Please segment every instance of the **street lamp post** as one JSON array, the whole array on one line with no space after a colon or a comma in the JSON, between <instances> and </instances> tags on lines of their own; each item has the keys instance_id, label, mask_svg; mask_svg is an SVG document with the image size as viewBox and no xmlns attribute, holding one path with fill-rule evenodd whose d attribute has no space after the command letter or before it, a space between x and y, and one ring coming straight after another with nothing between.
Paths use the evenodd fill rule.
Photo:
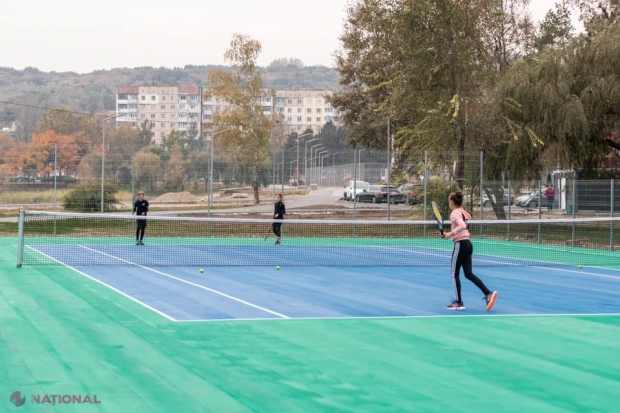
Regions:
<instances>
[{"instance_id":1,"label":"street lamp post","mask_svg":"<svg viewBox=\"0 0 620 413\"><path fill-rule=\"evenodd\" d=\"M104 210L104 187L105 165L105 133L106 121L116 118L119 115L115 115L110 117L103 119L103 131L102 154L101 177L101 191L100 210L103 214Z\"/></svg>"},{"instance_id":2,"label":"street lamp post","mask_svg":"<svg viewBox=\"0 0 620 413\"><path fill-rule=\"evenodd\" d=\"M320 162L320 167L319 169L320 173L319 178L321 186L322 188L323 184L323 181L324 159L329 157L332 155L328 153L328 154L321 155Z\"/></svg>"},{"instance_id":3,"label":"street lamp post","mask_svg":"<svg viewBox=\"0 0 620 413\"><path fill-rule=\"evenodd\" d=\"M327 149L325 148L317 148L314 159L313 164L313 178L316 182L318 187L319 185L320 187L320 158L323 154L328 153ZM317 175L317 170L318 172L318 178Z\"/></svg>"},{"instance_id":4,"label":"street lamp post","mask_svg":"<svg viewBox=\"0 0 620 413\"><path fill-rule=\"evenodd\" d=\"M214 139L216 135L233 130L235 129L233 128L223 130L219 131L211 135L210 161L209 172L209 178L208 176L209 181L208 204L208 218L210 215L210 211L212 207L212 195L213 173L213 168L214 146Z\"/></svg>"},{"instance_id":5,"label":"street lamp post","mask_svg":"<svg viewBox=\"0 0 620 413\"><path fill-rule=\"evenodd\" d=\"M308 132L306 133L298 136L297 139L297 156L296 165L297 169L296 180L296 187L299 187L299 168L300 170L299 161L299 153L300 149L299 146L300 140L301 138L309 135L313 135L313 132ZM304 173L305 175L305 171L304 169ZM292 167L292 162L291 165Z\"/></svg>"},{"instance_id":6,"label":"street lamp post","mask_svg":"<svg viewBox=\"0 0 620 413\"><path fill-rule=\"evenodd\" d=\"M307 180L307 159L308 161L307 154L307 147L308 143L312 142L319 139L320 138L315 138L305 142L304 159L304 178L306 182ZM298 164L298 169L299 167L299 162Z\"/></svg>"},{"instance_id":7,"label":"street lamp post","mask_svg":"<svg viewBox=\"0 0 620 413\"><path fill-rule=\"evenodd\" d=\"M311 166L312 169L313 165L313 155L312 155L314 148L320 149L322 146L322 144L318 143L320 144L318 144L311 146L311 151L310 149L311 154L310 158L309 158ZM308 175L306 172L306 179L308 178L307 175ZM312 183L310 179L310 184ZM309 174L312 175L312 174L313 173Z\"/></svg>"}]
</instances>

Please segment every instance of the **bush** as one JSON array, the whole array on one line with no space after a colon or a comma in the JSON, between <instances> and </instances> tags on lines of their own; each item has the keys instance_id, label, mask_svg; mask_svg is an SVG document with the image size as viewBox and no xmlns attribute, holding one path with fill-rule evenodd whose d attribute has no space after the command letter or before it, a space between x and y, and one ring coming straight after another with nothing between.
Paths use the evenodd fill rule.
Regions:
<instances>
[{"instance_id":1,"label":"bush","mask_svg":"<svg viewBox=\"0 0 620 413\"><path fill-rule=\"evenodd\" d=\"M80 185L71 190L63 199L63 205L65 210L79 212L101 212L101 185L90 184L88 185ZM119 201L116 197L116 193L120 190L117 186L109 184L104 184L104 211L110 211L115 210Z\"/></svg>"},{"instance_id":2,"label":"bush","mask_svg":"<svg viewBox=\"0 0 620 413\"><path fill-rule=\"evenodd\" d=\"M432 217L432 213L430 209L430 202L435 201L439 207L444 220L448 220L450 215L448 199L452 192L458 191L458 185L454 182L451 183L440 177L431 177L428 182L427 187L427 195L430 217Z\"/></svg>"}]
</instances>

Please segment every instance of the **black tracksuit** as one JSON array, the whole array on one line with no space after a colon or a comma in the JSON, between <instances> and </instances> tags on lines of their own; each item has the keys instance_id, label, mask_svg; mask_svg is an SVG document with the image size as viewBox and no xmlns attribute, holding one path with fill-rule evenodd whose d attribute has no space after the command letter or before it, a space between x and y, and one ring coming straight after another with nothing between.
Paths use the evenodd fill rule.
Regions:
<instances>
[{"instance_id":1,"label":"black tracksuit","mask_svg":"<svg viewBox=\"0 0 620 413\"><path fill-rule=\"evenodd\" d=\"M146 199L138 200L134 202L133 208L132 212L139 216L146 216L148 211L149 203ZM142 241L144 237L145 230L147 223L147 219L137 219L136 238L137 241Z\"/></svg>"},{"instance_id":2,"label":"black tracksuit","mask_svg":"<svg viewBox=\"0 0 620 413\"><path fill-rule=\"evenodd\" d=\"M275 203L274 208L274 219L276 219L283 220L286 212L284 203L281 201ZM272 226L273 231L275 235L279 238L281 235L281 223L273 223Z\"/></svg>"}]
</instances>

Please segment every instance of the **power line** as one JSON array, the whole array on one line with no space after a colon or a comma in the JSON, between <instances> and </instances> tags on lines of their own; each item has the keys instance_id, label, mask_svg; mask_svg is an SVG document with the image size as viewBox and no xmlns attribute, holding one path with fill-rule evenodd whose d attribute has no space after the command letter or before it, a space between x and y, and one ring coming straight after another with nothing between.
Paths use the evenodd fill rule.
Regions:
<instances>
[{"instance_id":1,"label":"power line","mask_svg":"<svg viewBox=\"0 0 620 413\"><path fill-rule=\"evenodd\" d=\"M73 111L63 108L49 108L40 106L24 104L6 101L0 101L0 103L5 104L24 107L33 108L49 111L59 111L79 115L91 116L96 117L107 117L107 115L99 115L90 113L86 113Z\"/></svg>"}]
</instances>

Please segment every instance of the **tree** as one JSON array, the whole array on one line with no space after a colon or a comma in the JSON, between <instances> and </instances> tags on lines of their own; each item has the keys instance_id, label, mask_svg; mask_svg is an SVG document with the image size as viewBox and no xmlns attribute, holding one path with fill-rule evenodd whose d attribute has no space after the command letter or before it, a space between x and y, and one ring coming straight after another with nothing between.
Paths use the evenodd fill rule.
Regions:
<instances>
[{"instance_id":1,"label":"tree","mask_svg":"<svg viewBox=\"0 0 620 413\"><path fill-rule=\"evenodd\" d=\"M572 38L572 33L574 29L571 20L571 13L568 2L570 0L562 0L555 4L555 10L549 10L539 27L534 41L536 49L540 52L546 47L550 47L563 48L567 46Z\"/></svg>"},{"instance_id":2,"label":"tree","mask_svg":"<svg viewBox=\"0 0 620 413\"><path fill-rule=\"evenodd\" d=\"M157 176L161 169L162 164L160 156L148 150L142 150L137 153L134 159L134 167L138 186L148 184L150 190L154 190L157 179Z\"/></svg>"},{"instance_id":3,"label":"tree","mask_svg":"<svg viewBox=\"0 0 620 413\"><path fill-rule=\"evenodd\" d=\"M48 110L42 115L38 125L34 132L36 134L41 134L49 131L53 131L61 135L71 135L79 131L79 125L75 115L67 108L60 108L58 109Z\"/></svg>"},{"instance_id":4,"label":"tree","mask_svg":"<svg viewBox=\"0 0 620 413\"><path fill-rule=\"evenodd\" d=\"M240 34L235 34L224 57L232 65L232 72L221 70L210 70L209 75L209 82L211 87L205 92L207 96L216 96L226 101L230 105L226 111L217 113L214 117L213 125L218 126L220 130L233 129L218 136L224 147L234 150L243 168L252 173L252 182L255 203L259 204L259 176L261 171L269 162L270 139L275 122L263 112L262 99L266 97L263 88L261 73L256 66L256 61L262 48L260 42ZM276 97L271 93L273 100Z\"/></svg>"},{"instance_id":5,"label":"tree","mask_svg":"<svg viewBox=\"0 0 620 413\"><path fill-rule=\"evenodd\" d=\"M513 102L522 114L521 120L530 125L549 146L547 157L552 164L583 171L583 177L596 177L600 168L606 167L609 157L613 155L611 148L620 150L620 70L617 65L617 57L620 53L620 26L612 25L593 37L576 37L566 49L546 50L534 59L527 60L518 65L502 85L505 101Z\"/></svg>"},{"instance_id":6,"label":"tree","mask_svg":"<svg viewBox=\"0 0 620 413\"><path fill-rule=\"evenodd\" d=\"M137 131L138 135L138 144L141 146L151 145L154 134L152 131L152 123L146 120L142 123L141 123Z\"/></svg>"}]
</instances>

